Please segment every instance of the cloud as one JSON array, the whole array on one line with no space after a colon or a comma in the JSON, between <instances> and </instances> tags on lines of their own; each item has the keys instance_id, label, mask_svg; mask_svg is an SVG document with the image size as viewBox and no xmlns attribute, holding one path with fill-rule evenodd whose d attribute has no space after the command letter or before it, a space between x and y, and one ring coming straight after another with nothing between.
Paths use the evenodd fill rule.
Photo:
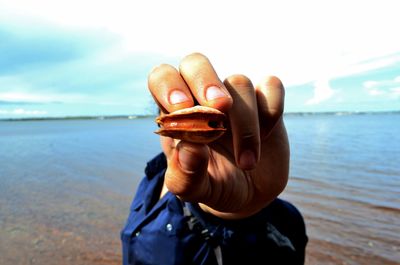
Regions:
<instances>
[{"instance_id":1,"label":"cloud","mask_svg":"<svg viewBox=\"0 0 400 265\"><path fill-rule=\"evenodd\" d=\"M152 66L158 62L158 56L149 54L130 54L125 56L111 52L86 59L50 64L49 67L43 67L33 68L28 71L12 73L12 74L0 76L0 100L7 101L18 101L42 103L56 102L69 103L99 102L112 100L116 102L124 103L142 99L149 96L147 88L147 75Z\"/></svg>"},{"instance_id":2,"label":"cloud","mask_svg":"<svg viewBox=\"0 0 400 265\"><path fill-rule=\"evenodd\" d=\"M67 95L59 94L51 94L35 93L35 94L24 92L14 92L0 92L0 103L6 103L15 105L28 104L39 104L56 103L60 103L81 101L85 96L78 94L65 94Z\"/></svg>"},{"instance_id":3,"label":"cloud","mask_svg":"<svg viewBox=\"0 0 400 265\"><path fill-rule=\"evenodd\" d=\"M1 56L0 65L0 74L14 73L28 70L31 68L44 67L59 63L63 63L81 58L95 53L113 44L115 40L111 34L95 32L74 31L41 23L26 24L21 22L14 24L6 23L0 24L0 52Z\"/></svg>"},{"instance_id":4,"label":"cloud","mask_svg":"<svg viewBox=\"0 0 400 265\"><path fill-rule=\"evenodd\" d=\"M221 78L239 72L247 75L256 82L270 74L278 75L287 87L314 84L313 97L310 90L295 98L301 98L301 108L304 102L316 109L322 109L332 98L337 99L343 88L334 82L341 78L348 80L357 75L388 68L400 61L400 39L392 35L400 18L394 5L370 2L363 4L363 10L354 20L354 11L359 10L359 5L348 1L333 2L329 4L308 0L297 3L286 1L270 1L266 3L251 1L245 5L240 2L229 2L229 15L224 17L227 1L216 2L207 1L200 4L194 2L168 1L88 1L0 0L2 7L0 13L0 100L22 103L46 103L54 101L67 104L97 105L110 106L124 105L128 111L142 109L143 102L152 101L147 89L147 74L153 66L162 63L169 63L176 66L180 58L190 52L197 51L205 53L211 60ZM212 17L219 17L221 21L193 19L193 8ZM370 93L378 95L381 89L370 82ZM356 89L349 89L345 94L358 99L351 91ZM272 11L265 15L265 6ZM208 3L212 3L214 8L210 11ZM77 108L71 106L69 111L74 112ZM387 93L397 94L388 88ZM283 14L291 20L282 19ZM242 17L232 21L231 17ZM314 6L310 10L304 6ZM367 97L368 93L360 93Z\"/></svg>"},{"instance_id":5,"label":"cloud","mask_svg":"<svg viewBox=\"0 0 400 265\"><path fill-rule=\"evenodd\" d=\"M121 40L116 36L106 31L102 32L97 30L71 29L36 21L30 24L20 21L13 24L0 21L0 101L14 103L71 103L114 104L133 104L148 97L147 84L147 72L155 65L165 60L176 61L173 57L151 53L134 53L121 49Z\"/></svg>"},{"instance_id":6,"label":"cloud","mask_svg":"<svg viewBox=\"0 0 400 265\"><path fill-rule=\"evenodd\" d=\"M368 89L370 89L378 85L380 83L376 81L365 81L363 84L364 87Z\"/></svg>"},{"instance_id":7,"label":"cloud","mask_svg":"<svg viewBox=\"0 0 400 265\"><path fill-rule=\"evenodd\" d=\"M330 87L329 80L325 79L317 80L314 84L314 94L312 98L306 101L306 105L314 105L319 104L330 99L335 93L335 90L334 90Z\"/></svg>"},{"instance_id":8,"label":"cloud","mask_svg":"<svg viewBox=\"0 0 400 265\"><path fill-rule=\"evenodd\" d=\"M372 96L378 96L386 94L386 91L379 89L368 89L368 94Z\"/></svg>"},{"instance_id":9,"label":"cloud","mask_svg":"<svg viewBox=\"0 0 400 265\"><path fill-rule=\"evenodd\" d=\"M397 88L392 88L391 91L391 93L394 97L399 98L400 96L400 87L395 87Z\"/></svg>"},{"instance_id":10,"label":"cloud","mask_svg":"<svg viewBox=\"0 0 400 265\"><path fill-rule=\"evenodd\" d=\"M382 96L386 95L392 98L396 98L399 96L400 76L395 77L391 79L383 80L376 81L378 80L370 80L363 82L363 86L369 96Z\"/></svg>"},{"instance_id":11,"label":"cloud","mask_svg":"<svg viewBox=\"0 0 400 265\"><path fill-rule=\"evenodd\" d=\"M0 106L3 105L3 106L7 105L5 106L10 105L21 105L36 104L42 104L40 103L33 103L21 101L12 101L4 100L0 100Z\"/></svg>"},{"instance_id":12,"label":"cloud","mask_svg":"<svg viewBox=\"0 0 400 265\"><path fill-rule=\"evenodd\" d=\"M17 108L17 109L10 110L0 109L0 115L5 115L10 116L8 115L19 116L35 116L46 115L47 113L47 111L39 110L29 110L21 108Z\"/></svg>"}]
</instances>

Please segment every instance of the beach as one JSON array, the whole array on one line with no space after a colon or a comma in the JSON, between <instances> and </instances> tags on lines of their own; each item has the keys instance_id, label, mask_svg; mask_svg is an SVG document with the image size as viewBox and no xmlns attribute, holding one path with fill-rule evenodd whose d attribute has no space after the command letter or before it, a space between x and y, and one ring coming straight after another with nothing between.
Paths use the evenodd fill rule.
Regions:
<instances>
[{"instance_id":1,"label":"beach","mask_svg":"<svg viewBox=\"0 0 400 265\"><path fill-rule=\"evenodd\" d=\"M119 235L129 211L129 207L137 186L143 176L146 162L160 151L154 118L137 118L139 119L82 120L0 121L0 265L29 264L121 264L121 247ZM400 264L400 133L400 113L384 113L380 114L347 114L285 115L291 150L290 178L287 188L280 196L296 205L304 216L309 240L307 248L306 264L312 265L323 264Z\"/></svg>"}]
</instances>

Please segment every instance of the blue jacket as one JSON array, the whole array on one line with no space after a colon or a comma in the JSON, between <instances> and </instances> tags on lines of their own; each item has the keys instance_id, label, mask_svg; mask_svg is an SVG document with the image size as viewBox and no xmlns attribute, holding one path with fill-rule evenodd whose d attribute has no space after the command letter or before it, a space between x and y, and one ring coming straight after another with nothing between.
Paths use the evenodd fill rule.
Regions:
<instances>
[{"instance_id":1,"label":"blue jacket","mask_svg":"<svg viewBox=\"0 0 400 265\"><path fill-rule=\"evenodd\" d=\"M123 264L182 265L192 264L205 265L218 265L217 257L222 258L223 265L232 264L304 264L305 249L307 240L304 221L299 211L291 204L280 199L274 201L254 216L241 220L230 221L221 219L203 212L194 204L184 204L175 196L169 192L159 200L166 166L166 158L162 153L148 163L145 171L146 175L138 187L136 195L131 205L128 219L121 233L123 252Z\"/></svg>"}]
</instances>

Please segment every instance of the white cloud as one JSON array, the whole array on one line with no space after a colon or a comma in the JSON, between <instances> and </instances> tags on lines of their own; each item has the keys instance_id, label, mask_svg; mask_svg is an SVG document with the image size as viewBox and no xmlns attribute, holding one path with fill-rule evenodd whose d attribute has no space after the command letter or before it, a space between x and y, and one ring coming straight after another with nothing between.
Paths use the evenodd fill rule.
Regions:
<instances>
[{"instance_id":1,"label":"white cloud","mask_svg":"<svg viewBox=\"0 0 400 265\"><path fill-rule=\"evenodd\" d=\"M130 1L126 0L100 1L89 0L85 1L72 0L68 1L23 0L5 1L0 0L3 12L9 18L26 17L60 25L66 27L102 30L116 33L120 38L120 48L133 53L148 52L181 57L190 52L199 51L209 56L215 64L217 70L223 77L241 71L258 81L265 75L272 73L281 76L287 85L310 82L324 76L335 77L377 67L376 63L366 62L366 60L392 54L400 50L400 38L395 37L396 25L400 25L400 18L397 13L397 2L388 0L364 2L361 10L358 2L342 0L331 2L314 0L292 1L288 0L276 1L217 1L205 0L200 2L172 0L168 1ZM391 63L382 60L380 64Z\"/></svg>"},{"instance_id":2,"label":"white cloud","mask_svg":"<svg viewBox=\"0 0 400 265\"><path fill-rule=\"evenodd\" d=\"M0 101L18 102L31 103L49 103L60 102L64 103L69 102L81 102L84 96L79 94L62 94L48 93L50 94L42 93L37 93L26 91L12 91L8 92L0 92Z\"/></svg>"},{"instance_id":3,"label":"white cloud","mask_svg":"<svg viewBox=\"0 0 400 265\"><path fill-rule=\"evenodd\" d=\"M378 96L386 94L386 91L379 89L368 89L367 91L369 95L374 96Z\"/></svg>"},{"instance_id":4,"label":"white cloud","mask_svg":"<svg viewBox=\"0 0 400 265\"><path fill-rule=\"evenodd\" d=\"M314 93L313 97L306 102L306 105L315 105L325 101L329 99L335 94L335 90L334 90L330 87L329 80L325 79L317 80L314 84Z\"/></svg>"},{"instance_id":5,"label":"white cloud","mask_svg":"<svg viewBox=\"0 0 400 265\"><path fill-rule=\"evenodd\" d=\"M329 81L338 78L389 66L400 62L400 40L395 33L400 22L396 0L363 1L361 10L359 2L346 0L328 1L313 0L293 1L288 0L276 1L210 1L149 0L145 1L115 0L111 1L77 0L61 1L39 0L0 0L0 25L4 22L28 25L32 23L49 24L57 28L76 29L81 32L99 31L115 36L115 44L107 50L102 50L95 64L89 63L77 68L74 60L69 68L59 68L59 74L55 71L49 71L42 75L46 80L36 84L28 77L26 84L11 87L7 93L0 94L0 100L16 100L49 102L56 101L75 103L93 101L107 103L122 102L121 98L130 98L119 87L129 84L132 79L138 78L145 83L146 75L143 62L153 65L160 63L177 63L178 59L190 52L199 51L209 56L221 79L238 72L248 75L255 83L270 73L279 76L286 87L314 82L314 95L305 104L315 105L338 97L330 86ZM148 56L128 60L120 67L101 67L115 64L119 58L128 58L135 54L154 54L155 59ZM121 79L130 81L116 86L113 77L135 63L139 68L129 69L129 74L122 74ZM375 96L382 93L375 80L365 84L366 91ZM104 95L120 93L120 97L108 97L105 102ZM139 91L146 90L145 85L139 85L135 91ZM136 96L134 104L139 105L142 97ZM82 77L88 81L81 84L76 81ZM57 78L67 82L53 83ZM33 74L41 75L41 68ZM398 93L394 90L386 93Z\"/></svg>"},{"instance_id":6,"label":"white cloud","mask_svg":"<svg viewBox=\"0 0 400 265\"><path fill-rule=\"evenodd\" d=\"M19 115L28 116L32 116L45 115L49 113L47 111L39 110L30 110L19 108L11 110L0 109L0 115L10 115L21 116Z\"/></svg>"},{"instance_id":7,"label":"white cloud","mask_svg":"<svg viewBox=\"0 0 400 265\"><path fill-rule=\"evenodd\" d=\"M368 89L370 89L377 86L379 83L380 82L374 81L365 81L363 84L364 87Z\"/></svg>"},{"instance_id":8,"label":"white cloud","mask_svg":"<svg viewBox=\"0 0 400 265\"><path fill-rule=\"evenodd\" d=\"M394 87L396 88L391 88L390 91L391 96L395 98L400 98L400 87Z\"/></svg>"},{"instance_id":9,"label":"white cloud","mask_svg":"<svg viewBox=\"0 0 400 265\"><path fill-rule=\"evenodd\" d=\"M387 95L392 98L396 98L400 96L399 88L400 82L400 76L395 77L395 78L387 80L382 80L378 81L374 80L365 81L363 84L364 88L368 94L368 95L373 96L380 96Z\"/></svg>"}]
</instances>

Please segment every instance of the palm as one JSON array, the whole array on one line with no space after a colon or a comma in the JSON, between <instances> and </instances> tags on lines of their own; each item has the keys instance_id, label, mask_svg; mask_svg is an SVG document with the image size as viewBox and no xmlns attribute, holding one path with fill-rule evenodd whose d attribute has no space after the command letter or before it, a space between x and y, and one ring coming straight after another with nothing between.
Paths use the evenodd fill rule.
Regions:
<instances>
[{"instance_id":1,"label":"palm","mask_svg":"<svg viewBox=\"0 0 400 265\"><path fill-rule=\"evenodd\" d=\"M227 135L210 146L210 158L208 166L208 171L209 179L204 181L204 185L210 185L211 195L206 199L205 203L214 210L225 213L229 212L234 213L244 209L245 212L255 212L261 209L280 193L283 188L282 184L276 185L282 181L277 182L276 179L281 179L281 177L287 177L289 153L286 132L281 120L269 137L262 137L260 161L253 170L242 170L236 166L234 155L231 136Z\"/></svg>"}]
</instances>

